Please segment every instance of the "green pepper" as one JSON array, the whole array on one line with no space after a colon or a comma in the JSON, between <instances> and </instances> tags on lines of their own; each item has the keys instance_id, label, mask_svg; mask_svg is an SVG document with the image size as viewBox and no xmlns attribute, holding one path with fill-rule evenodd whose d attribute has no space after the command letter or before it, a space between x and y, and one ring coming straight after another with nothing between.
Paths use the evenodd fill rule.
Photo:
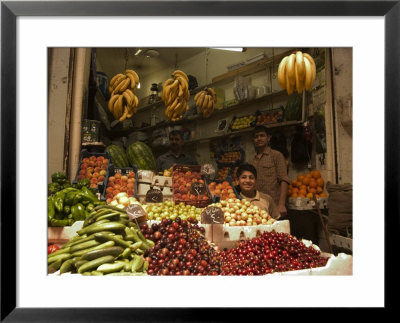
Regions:
<instances>
[{"instance_id":1,"label":"green pepper","mask_svg":"<svg viewBox=\"0 0 400 323\"><path fill-rule=\"evenodd\" d=\"M75 221L84 220L85 220L86 216L86 212L85 208L81 203L77 203L71 207L71 211L72 217Z\"/></svg>"},{"instance_id":2,"label":"green pepper","mask_svg":"<svg viewBox=\"0 0 400 323\"><path fill-rule=\"evenodd\" d=\"M82 200L81 202L85 207L86 209L86 207L90 202L86 200Z\"/></svg>"},{"instance_id":3,"label":"green pepper","mask_svg":"<svg viewBox=\"0 0 400 323\"><path fill-rule=\"evenodd\" d=\"M77 183L80 188L85 187L83 186L87 187L90 187L90 183L91 184L89 179L87 178L83 178L85 179L82 179Z\"/></svg>"},{"instance_id":4,"label":"green pepper","mask_svg":"<svg viewBox=\"0 0 400 323\"><path fill-rule=\"evenodd\" d=\"M52 219L50 223L50 225L54 227L58 227L71 226L74 222L74 220L72 219L64 219L62 220Z\"/></svg>"},{"instance_id":5,"label":"green pepper","mask_svg":"<svg viewBox=\"0 0 400 323\"><path fill-rule=\"evenodd\" d=\"M94 204L92 203L90 203L86 205L86 209L89 213L90 212L94 209Z\"/></svg>"},{"instance_id":6,"label":"green pepper","mask_svg":"<svg viewBox=\"0 0 400 323\"><path fill-rule=\"evenodd\" d=\"M49 183L48 186L48 194L50 195L54 194L62 189L61 188L61 187L59 183L55 183L55 182L53 183Z\"/></svg>"},{"instance_id":7,"label":"green pepper","mask_svg":"<svg viewBox=\"0 0 400 323\"><path fill-rule=\"evenodd\" d=\"M64 205L63 210L64 215L67 216L69 213L70 215L71 209L70 205Z\"/></svg>"},{"instance_id":8,"label":"green pepper","mask_svg":"<svg viewBox=\"0 0 400 323\"><path fill-rule=\"evenodd\" d=\"M90 202L95 203L99 202L98 198L92 193L90 189L84 186L81 188L82 194L83 192L84 199Z\"/></svg>"},{"instance_id":9,"label":"green pepper","mask_svg":"<svg viewBox=\"0 0 400 323\"><path fill-rule=\"evenodd\" d=\"M51 175L52 182L59 183L65 180L67 180L67 177L65 173L61 172L56 172Z\"/></svg>"},{"instance_id":10,"label":"green pepper","mask_svg":"<svg viewBox=\"0 0 400 323\"><path fill-rule=\"evenodd\" d=\"M66 181L63 185L62 183L62 189L64 189L72 186L71 183L67 182Z\"/></svg>"},{"instance_id":11,"label":"green pepper","mask_svg":"<svg viewBox=\"0 0 400 323\"><path fill-rule=\"evenodd\" d=\"M48 199L48 217L50 220L54 218L55 214L55 213L54 197L53 196L49 196Z\"/></svg>"},{"instance_id":12,"label":"green pepper","mask_svg":"<svg viewBox=\"0 0 400 323\"><path fill-rule=\"evenodd\" d=\"M57 192L54 196L54 202L56 209L58 212L62 212L63 211L64 201L65 194L72 191L79 191L71 187L69 187Z\"/></svg>"},{"instance_id":13,"label":"green pepper","mask_svg":"<svg viewBox=\"0 0 400 323\"><path fill-rule=\"evenodd\" d=\"M74 204L74 199L76 195L80 193L80 191L78 190L76 191L71 191L66 193L64 197L64 204L67 205L71 206L76 203L80 201L78 201L75 203Z\"/></svg>"}]
</instances>

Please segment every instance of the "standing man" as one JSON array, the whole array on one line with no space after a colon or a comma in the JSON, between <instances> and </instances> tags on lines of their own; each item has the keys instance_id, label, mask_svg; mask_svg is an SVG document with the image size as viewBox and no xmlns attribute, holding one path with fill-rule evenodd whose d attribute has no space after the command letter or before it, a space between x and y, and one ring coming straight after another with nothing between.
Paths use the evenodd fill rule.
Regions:
<instances>
[{"instance_id":1,"label":"standing man","mask_svg":"<svg viewBox=\"0 0 400 323\"><path fill-rule=\"evenodd\" d=\"M157 171L162 172L167 169L168 169L175 164L194 165L198 165L197 160L193 157L184 153L183 152L183 148L184 142L183 133L178 130L174 130L170 132L169 137L170 150L166 153L158 157L156 162L157 164Z\"/></svg>"},{"instance_id":2,"label":"standing man","mask_svg":"<svg viewBox=\"0 0 400 323\"><path fill-rule=\"evenodd\" d=\"M256 154L249 162L251 164L256 168L258 176L256 188L259 191L271 196L276 204L282 217L286 216L287 212L285 204L287 194L288 186L290 182L287 172L287 166L286 161L282 153L276 150L271 149L269 142L271 138L271 135L266 127L262 126L256 126L253 132L253 141L255 146Z\"/></svg>"}]
</instances>

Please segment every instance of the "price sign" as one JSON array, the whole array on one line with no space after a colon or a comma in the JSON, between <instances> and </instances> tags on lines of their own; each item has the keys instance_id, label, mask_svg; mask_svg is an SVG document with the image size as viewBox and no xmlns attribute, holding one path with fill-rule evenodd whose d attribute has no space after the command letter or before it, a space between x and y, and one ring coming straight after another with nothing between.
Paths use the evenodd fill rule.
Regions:
<instances>
[{"instance_id":1,"label":"price sign","mask_svg":"<svg viewBox=\"0 0 400 323\"><path fill-rule=\"evenodd\" d=\"M208 224L223 224L224 222L224 214L221 208L212 206L209 206L204 209L201 214L201 223Z\"/></svg>"},{"instance_id":2,"label":"price sign","mask_svg":"<svg viewBox=\"0 0 400 323\"><path fill-rule=\"evenodd\" d=\"M191 186L190 190L191 194L198 195L205 195L206 193L206 187L204 183L196 182L195 182L191 184Z\"/></svg>"},{"instance_id":3,"label":"price sign","mask_svg":"<svg viewBox=\"0 0 400 323\"><path fill-rule=\"evenodd\" d=\"M162 191L158 189L153 188L149 190L148 190L146 194L146 202L149 203L159 203L163 202L163 196Z\"/></svg>"},{"instance_id":4,"label":"price sign","mask_svg":"<svg viewBox=\"0 0 400 323\"><path fill-rule=\"evenodd\" d=\"M125 209L128 215L130 220L133 220L138 218L145 217L147 214L145 210L138 204L129 204Z\"/></svg>"},{"instance_id":5,"label":"price sign","mask_svg":"<svg viewBox=\"0 0 400 323\"><path fill-rule=\"evenodd\" d=\"M201 169L201 173L206 176L211 176L215 175L215 169L212 164L205 164L203 165L202 165Z\"/></svg>"}]
</instances>

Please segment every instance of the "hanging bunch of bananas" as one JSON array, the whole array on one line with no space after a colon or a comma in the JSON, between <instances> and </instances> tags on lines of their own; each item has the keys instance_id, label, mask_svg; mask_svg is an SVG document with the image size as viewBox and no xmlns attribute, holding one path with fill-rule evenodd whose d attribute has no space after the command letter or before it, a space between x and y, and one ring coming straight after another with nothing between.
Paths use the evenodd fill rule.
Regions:
<instances>
[{"instance_id":1,"label":"hanging bunch of bananas","mask_svg":"<svg viewBox=\"0 0 400 323\"><path fill-rule=\"evenodd\" d=\"M111 95L110 99L108 103L108 109L113 115L115 119L121 122L132 117L136 112L139 101L137 97L134 93L139 82L139 78L136 72L132 70L127 69L124 74L120 73L116 75L111 79L110 84L108 89Z\"/></svg>"},{"instance_id":2,"label":"hanging bunch of bananas","mask_svg":"<svg viewBox=\"0 0 400 323\"><path fill-rule=\"evenodd\" d=\"M314 60L309 54L298 51L295 53L293 53L283 58L279 65L278 70L278 81L282 89L286 89L287 92L290 96L295 90L299 93L302 93L303 89L310 91L316 76L316 66Z\"/></svg>"},{"instance_id":3,"label":"hanging bunch of bananas","mask_svg":"<svg viewBox=\"0 0 400 323\"><path fill-rule=\"evenodd\" d=\"M212 113L214 110L214 106L217 101L217 97L215 92L214 89L210 88L205 88L205 89L197 93L194 98L196 105L200 110L204 117L208 118Z\"/></svg>"},{"instance_id":4,"label":"hanging bunch of bananas","mask_svg":"<svg viewBox=\"0 0 400 323\"><path fill-rule=\"evenodd\" d=\"M187 103L190 97L188 82L189 81L187 76L184 72L179 70L175 70L170 78L165 81L163 85L162 100L166 106L165 115L169 121L176 121L182 118L184 113L190 108Z\"/></svg>"}]
</instances>

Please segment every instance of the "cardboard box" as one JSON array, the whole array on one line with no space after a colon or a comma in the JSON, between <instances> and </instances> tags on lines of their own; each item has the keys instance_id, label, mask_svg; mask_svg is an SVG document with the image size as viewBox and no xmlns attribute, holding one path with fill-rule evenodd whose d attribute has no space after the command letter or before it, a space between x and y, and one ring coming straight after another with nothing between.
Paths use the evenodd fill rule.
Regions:
<instances>
[{"instance_id":1,"label":"cardboard box","mask_svg":"<svg viewBox=\"0 0 400 323\"><path fill-rule=\"evenodd\" d=\"M298 210L311 210L316 209L314 201L304 197L290 198L289 196L288 201L288 207L289 209ZM320 198L316 198L319 203L319 208L322 209L328 208L328 197L324 197Z\"/></svg>"},{"instance_id":2,"label":"cardboard box","mask_svg":"<svg viewBox=\"0 0 400 323\"><path fill-rule=\"evenodd\" d=\"M72 226L58 227L48 227L48 243L56 243L54 244L62 245L66 243L73 237L77 235L77 231L81 229L82 229L84 221L75 221Z\"/></svg>"}]
</instances>

